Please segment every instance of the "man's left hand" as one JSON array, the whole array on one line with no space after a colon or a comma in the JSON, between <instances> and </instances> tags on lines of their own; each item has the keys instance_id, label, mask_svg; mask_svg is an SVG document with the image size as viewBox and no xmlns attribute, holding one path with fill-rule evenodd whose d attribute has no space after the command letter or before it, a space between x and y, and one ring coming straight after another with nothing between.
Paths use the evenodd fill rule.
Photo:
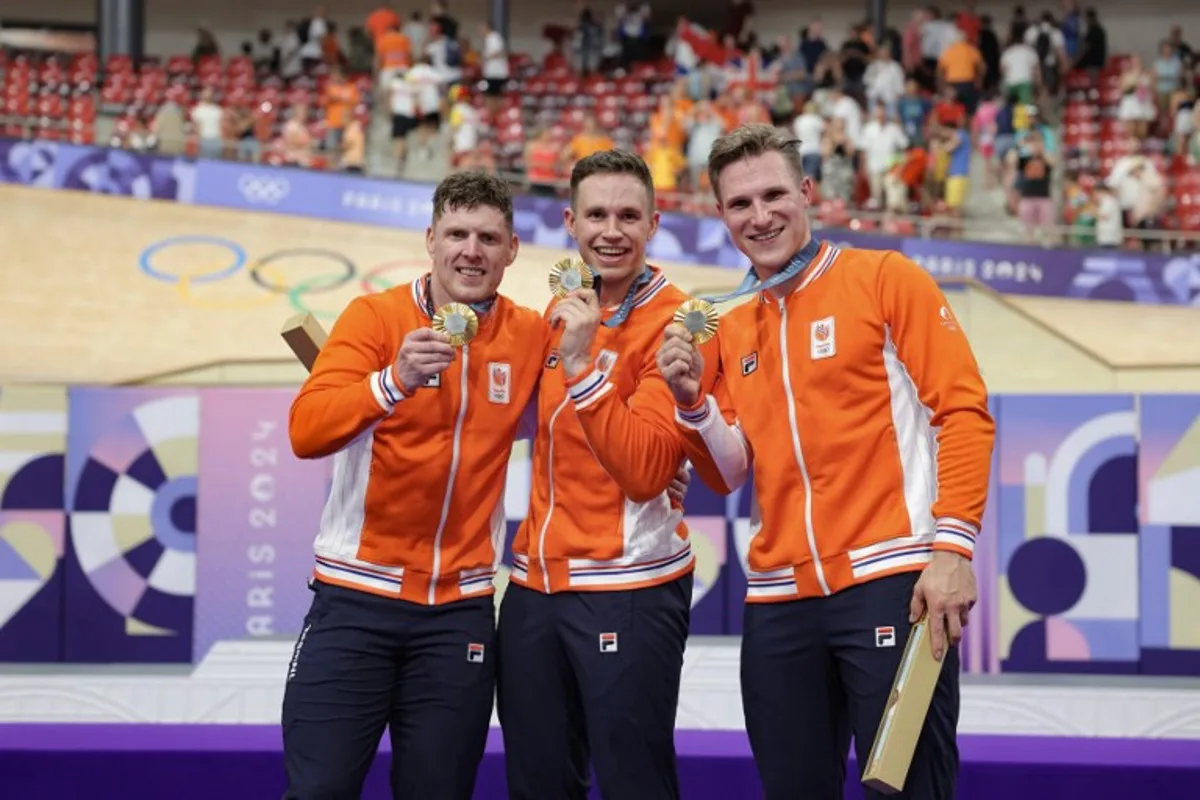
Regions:
<instances>
[{"instance_id":1,"label":"man's left hand","mask_svg":"<svg viewBox=\"0 0 1200 800\"><path fill-rule=\"evenodd\" d=\"M550 314L550 323L556 326L561 323L565 329L559 345L559 351L567 378L574 378L591 367L591 345L601 320L601 310L595 290L581 289L569 294L555 305Z\"/></svg>"},{"instance_id":2,"label":"man's left hand","mask_svg":"<svg viewBox=\"0 0 1200 800\"><path fill-rule=\"evenodd\" d=\"M670 499L682 506L690 483L690 472L688 468L688 463L686 460L681 463L677 472L674 478L668 486L667 493Z\"/></svg>"},{"instance_id":3,"label":"man's left hand","mask_svg":"<svg viewBox=\"0 0 1200 800\"><path fill-rule=\"evenodd\" d=\"M951 647L961 642L963 627L967 624L970 611L977 599L975 579L970 561L962 556L949 551L934 551L930 562L924 569L915 586L910 606L910 622L915 624L927 611L934 657L941 661L947 649L947 636Z\"/></svg>"}]
</instances>

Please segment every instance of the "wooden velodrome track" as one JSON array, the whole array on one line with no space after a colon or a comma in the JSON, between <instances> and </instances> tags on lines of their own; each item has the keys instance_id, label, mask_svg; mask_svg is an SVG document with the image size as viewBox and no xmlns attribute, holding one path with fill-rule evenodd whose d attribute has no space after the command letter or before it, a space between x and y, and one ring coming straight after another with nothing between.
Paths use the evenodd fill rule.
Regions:
<instances>
[{"instance_id":1,"label":"wooden velodrome track","mask_svg":"<svg viewBox=\"0 0 1200 800\"><path fill-rule=\"evenodd\" d=\"M291 358L279 332L283 321L296 310L285 293L258 286L252 278L254 264L269 261L257 271L269 286L311 284L318 290L296 298L328 327L353 296L364 293L364 275L375 288L407 282L429 269L423 233L151 201L0 185L0 260L0 380L106 383L121 382L194 365L220 361ZM504 278L501 290L516 301L541 310L549 300L548 267L569 252L522 244L518 258ZM664 263L673 281L686 290L714 291L737 285L739 271ZM245 251L247 264L228 278L212 281L176 278L225 270L237 260L229 245L207 239L224 239ZM152 278L140 266L146 250L175 239L149 255L150 266L170 280ZM356 276L331 291L319 291L347 271L351 263Z\"/></svg>"},{"instance_id":2,"label":"wooden velodrome track","mask_svg":"<svg viewBox=\"0 0 1200 800\"><path fill-rule=\"evenodd\" d=\"M279 335L281 323L299 308L311 309L327 328L353 297L369 289L407 282L428 269L422 233L207 207L0 185L0 382L125 383L178 370L178 380L199 379L198 365L237 361L245 366L238 374L209 375L201 382L277 383L303 377ZM1150 382L1158 389L1200 390L1200 309L1033 298L1002 297L951 299L973 342L990 383L999 391L1133 388L1105 377L1118 367L1159 365ZM540 309L548 302L547 270L568 251L523 245L501 288L518 302ZM731 289L742 277L736 270L659 262L685 292L715 292ZM1054 362L1049 346L1092 360L1094 379L1063 377L1060 363L1045 364L1044 378L1029 379L1031 354ZM314 291L289 295L277 288L305 284ZM355 275L331 290L326 288L350 271ZM200 276L227 273L217 281Z\"/></svg>"}]
</instances>

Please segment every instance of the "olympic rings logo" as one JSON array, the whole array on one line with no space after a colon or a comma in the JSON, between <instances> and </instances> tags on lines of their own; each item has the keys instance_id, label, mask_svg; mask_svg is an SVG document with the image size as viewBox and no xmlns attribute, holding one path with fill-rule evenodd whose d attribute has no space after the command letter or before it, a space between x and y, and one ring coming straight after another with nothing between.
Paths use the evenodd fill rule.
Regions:
<instances>
[{"instance_id":1,"label":"olympic rings logo","mask_svg":"<svg viewBox=\"0 0 1200 800\"><path fill-rule=\"evenodd\" d=\"M389 289L398 284L386 278L388 273L403 269L428 269L428 263L421 259L401 259L380 264L361 272L353 260L341 252L319 248L284 248L253 259L241 245L223 237L207 235L188 235L161 240L144 249L139 256L138 266L145 275L160 282L174 285L180 300L194 308L229 311L251 310L271 306L285 298L294 310L313 314L318 319L335 320L342 309L324 309L314 305L310 298L344 289L357 279L360 294L369 294ZM203 269L171 270L162 264L164 254L168 249L189 248L216 248L226 251L227 257L216 263L207 260ZM198 293L197 288L227 281L244 272L259 292L233 297ZM314 260L332 263L334 270L290 282L284 268L288 261L301 261L311 264Z\"/></svg>"},{"instance_id":2,"label":"olympic rings logo","mask_svg":"<svg viewBox=\"0 0 1200 800\"><path fill-rule=\"evenodd\" d=\"M244 173L237 180L237 189L248 202L270 206L276 205L288 196L290 192L290 183L285 177Z\"/></svg>"}]
</instances>

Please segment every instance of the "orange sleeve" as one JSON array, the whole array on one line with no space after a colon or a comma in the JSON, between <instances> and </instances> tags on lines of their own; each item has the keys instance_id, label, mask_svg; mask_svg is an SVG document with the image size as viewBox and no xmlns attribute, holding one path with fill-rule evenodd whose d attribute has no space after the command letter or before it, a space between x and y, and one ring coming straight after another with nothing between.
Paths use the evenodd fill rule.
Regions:
<instances>
[{"instance_id":1,"label":"orange sleeve","mask_svg":"<svg viewBox=\"0 0 1200 800\"><path fill-rule=\"evenodd\" d=\"M949 550L971 558L986 503L996 426L988 408L988 393L968 341L935 279L915 262L897 253L888 253L879 266L878 288L882 317L889 330L889 352L884 352L889 372L899 381L910 381L921 406L914 411L936 432L936 497L931 510L936 522L935 550ZM897 434L903 450L904 431L898 430Z\"/></svg>"},{"instance_id":2,"label":"orange sleeve","mask_svg":"<svg viewBox=\"0 0 1200 800\"><path fill-rule=\"evenodd\" d=\"M624 403L615 393L613 384L597 369L566 380L567 389L590 447L597 459L630 499L636 502L646 502L662 494L667 488L684 458L682 444L672 422L674 404L671 393L656 366L652 354L642 366L635 392Z\"/></svg>"},{"instance_id":3,"label":"orange sleeve","mask_svg":"<svg viewBox=\"0 0 1200 800\"><path fill-rule=\"evenodd\" d=\"M704 359L704 373L701 380L701 399L691 408L675 408L676 427L682 435L684 452L704 483L717 494L727 495L743 485L748 477L753 460L751 448L742 431L725 384L720 357L718 336L700 348Z\"/></svg>"},{"instance_id":4,"label":"orange sleeve","mask_svg":"<svg viewBox=\"0 0 1200 800\"><path fill-rule=\"evenodd\" d=\"M391 362L395 355L388 349L383 321L374 307L363 298L357 298L348 305L334 325L327 342L320 352L311 373L302 386L290 409L289 434L294 454L301 459L321 458L338 451L374 424L391 414L395 407L405 396L398 383Z\"/></svg>"}]
</instances>

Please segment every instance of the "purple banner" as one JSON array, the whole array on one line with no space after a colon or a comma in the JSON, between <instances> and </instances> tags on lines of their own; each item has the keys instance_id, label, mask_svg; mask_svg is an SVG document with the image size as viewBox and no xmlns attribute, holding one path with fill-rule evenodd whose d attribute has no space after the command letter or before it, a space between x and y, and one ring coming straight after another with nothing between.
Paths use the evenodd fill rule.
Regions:
<instances>
[{"instance_id":1,"label":"purple banner","mask_svg":"<svg viewBox=\"0 0 1200 800\"><path fill-rule=\"evenodd\" d=\"M313 567L313 544L329 488L331 460L301 461L293 456L288 437L288 413L295 389L246 389L218 388L201 392L199 456L199 497L197 515L199 530L194 660L202 661L215 641L298 635L312 599L307 583Z\"/></svg>"},{"instance_id":2,"label":"purple banner","mask_svg":"<svg viewBox=\"0 0 1200 800\"><path fill-rule=\"evenodd\" d=\"M193 192L197 168L196 163L180 158L171 158L114 149L45 142L30 142L15 140L0 140L0 182L31 186L124 196L142 199L156 199L190 203L194 201Z\"/></svg>"},{"instance_id":3,"label":"purple banner","mask_svg":"<svg viewBox=\"0 0 1200 800\"><path fill-rule=\"evenodd\" d=\"M202 205L302 216L369 225L423 230L431 223L433 185L374 179L339 173L325 173L293 168L283 168L218 161L202 161L199 166L199 179L196 186L195 203Z\"/></svg>"}]
</instances>

